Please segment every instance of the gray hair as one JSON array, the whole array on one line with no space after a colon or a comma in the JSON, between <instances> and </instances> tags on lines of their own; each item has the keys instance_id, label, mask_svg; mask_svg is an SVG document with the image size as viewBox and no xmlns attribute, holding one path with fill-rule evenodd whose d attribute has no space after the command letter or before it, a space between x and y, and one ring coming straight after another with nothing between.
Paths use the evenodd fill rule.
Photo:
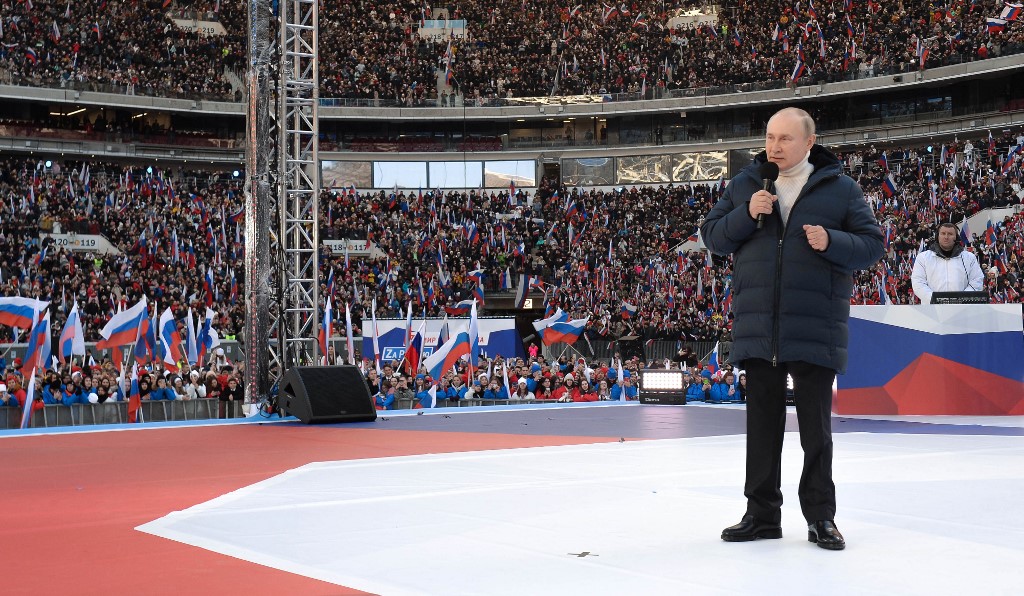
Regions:
<instances>
[{"instance_id":1,"label":"gray hair","mask_svg":"<svg viewBox=\"0 0 1024 596\"><path fill-rule=\"evenodd\" d=\"M788 107L780 110L771 116L771 120L780 115L791 115L797 117L802 123L806 136L811 138L815 133L815 123L810 114L801 108L792 107Z\"/></svg>"}]
</instances>

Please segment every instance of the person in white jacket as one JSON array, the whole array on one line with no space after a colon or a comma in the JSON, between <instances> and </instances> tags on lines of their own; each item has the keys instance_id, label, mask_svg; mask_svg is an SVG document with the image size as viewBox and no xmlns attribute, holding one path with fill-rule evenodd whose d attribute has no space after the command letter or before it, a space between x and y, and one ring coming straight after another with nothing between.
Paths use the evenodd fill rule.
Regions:
<instances>
[{"instance_id":1,"label":"person in white jacket","mask_svg":"<svg viewBox=\"0 0 1024 596\"><path fill-rule=\"evenodd\" d=\"M202 381L201 374L196 370L192 370L190 373L190 382L185 387L185 399L202 399L207 397L207 389L205 385Z\"/></svg>"},{"instance_id":2,"label":"person in white jacket","mask_svg":"<svg viewBox=\"0 0 1024 596\"><path fill-rule=\"evenodd\" d=\"M936 240L919 253L915 261L911 279L914 293L920 300L922 304L929 304L933 292L943 292L980 291L984 290L984 274L975 255L960 245L957 226L949 222L940 224Z\"/></svg>"}]
</instances>

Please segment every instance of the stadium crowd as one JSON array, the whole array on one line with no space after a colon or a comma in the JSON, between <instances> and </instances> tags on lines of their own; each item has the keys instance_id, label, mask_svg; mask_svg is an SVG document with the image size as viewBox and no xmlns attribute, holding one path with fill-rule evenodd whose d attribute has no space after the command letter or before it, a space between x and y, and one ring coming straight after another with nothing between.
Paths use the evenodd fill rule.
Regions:
<instances>
[{"instance_id":1,"label":"stadium crowd","mask_svg":"<svg viewBox=\"0 0 1024 596\"><path fill-rule=\"evenodd\" d=\"M154 96L213 99L241 101L241 95L235 93L223 73L225 68L244 68L246 55L245 4L240 2L216 2L228 35L205 35L178 27L166 14L170 3L157 0L130 3L116 0L84 0L66 3L21 1L0 3L0 23L2 27L0 50L0 83Z\"/></svg>"},{"instance_id":2,"label":"stadium crowd","mask_svg":"<svg viewBox=\"0 0 1024 596\"><path fill-rule=\"evenodd\" d=\"M536 276L549 308L561 307L573 318L589 317L586 339L611 341L626 334L685 343L726 339L730 321L730 262L699 250L694 237L699 220L717 200L722 183L635 187L612 190L566 188L544 179L531 197L527 192L357 192L353 189L323 191L320 214L323 238L369 239L381 252L374 257L349 257L322 251L322 296L333 296L336 310L351 304L355 329L376 300L378 318L403 317L411 300L417 314L441 315L481 287L484 299L495 291L513 291L521 275ZM242 183L226 173L134 167L98 162L54 162L8 157L0 165L0 295L49 299L53 333L58 335L75 300L79 303L87 341L97 341L99 330L114 313L147 296L152 314L170 308L180 325L189 307L201 318L207 304L214 312L219 337L232 339L242 327ZM840 155L863 188L887 237L886 256L876 268L858 274L852 303L914 303L909 280L914 258L939 221L958 221L982 209L1021 205L1020 131L1004 131L993 139L980 136L939 147L871 148ZM1024 286L1024 216L1018 211L985 229L969 230L972 247L986 271L992 299L998 302L1019 302ZM68 251L40 233L104 234L121 252L117 255ZM13 340L11 327L2 326L0 342ZM209 291L203 282L207 270L214 276ZM222 365L200 367L221 375Z\"/></svg>"},{"instance_id":3,"label":"stadium crowd","mask_svg":"<svg viewBox=\"0 0 1024 596\"><path fill-rule=\"evenodd\" d=\"M746 394L745 374L724 361L720 368L703 361L684 347L675 357L659 362L643 362L637 356L624 360L617 356L610 361L571 359L563 355L551 362L539 354L523 358L488 357L481 355L477 368L471 370L466 361L462 361L440 379L432 379L424 367L416 371L404 368L400 362L384 363L380 372L370 368L366 374L377 409L382 410L434 407L464 400L569 402L621 401L638 400L638 378L643 369L661 368L683 370L686 400L717 403L744 402Z\"/></svg>"},{"instance_id":4,"label":"stadium crowd","mask_svg":"<svg viewBox=\"0 0 1024 596\"><path fill-rule=\"evenodd\" d=\"M586 94L642 93L648 98L664 90L751 84L782 85L800 77L819 82L910 71L1021 52L1024 33L1015 21L1000 30L987 27L985 18L999 15L1004 3L961 0L939 4L931 2L736 0L734 9L722 10L713 26L668 25L678 11L705 4L690 0L642 0L562 6L536 0L453 1L437 6L412 0L377 2L328 1L321 5L321 98L381 98L404 105L433 104L450 91L476 103L494 98ZM0 3L0 82L175 97L239 100L241 90L233 89L224 70L243 70L247 51L247 5L236 1L153 0L130 4L114 0L90 0L61 4L28 1ZM422 21L447 14L448 20L465 19L465 36L452 41L419 37ZM178 27L170 17L216 21L225 28L226 35L208 35Z\"/></svg>"}]
</instances>

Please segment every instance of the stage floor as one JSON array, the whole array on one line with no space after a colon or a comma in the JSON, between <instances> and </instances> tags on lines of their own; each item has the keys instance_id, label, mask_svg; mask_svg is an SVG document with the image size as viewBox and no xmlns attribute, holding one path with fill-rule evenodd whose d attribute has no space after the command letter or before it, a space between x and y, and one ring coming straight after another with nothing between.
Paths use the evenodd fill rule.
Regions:
<instances>
[{"instance_id":1,"label":"stage floor","mask_svg":"<svg viewBox=\"0 0 1024 596\"><path fill-rule=\"evenodd\" d=\"M0 584L5 594L200 594L538 594L827 593L838 594L1017 594L1024 576L1024 506L1024 419L1020 417L835 417L837 523L849 542L845 552L827 552L808 542L796 495L801 455L792 411L784 451L784 539L724 544L718 534L743 514L744 408L730 405L644 406L636 404L546 405L386 412L374 423L308 426L292 421L241 421L3 432L5 504L0 513L0 539L9 563Z\"/></svg>"}]
</instances>

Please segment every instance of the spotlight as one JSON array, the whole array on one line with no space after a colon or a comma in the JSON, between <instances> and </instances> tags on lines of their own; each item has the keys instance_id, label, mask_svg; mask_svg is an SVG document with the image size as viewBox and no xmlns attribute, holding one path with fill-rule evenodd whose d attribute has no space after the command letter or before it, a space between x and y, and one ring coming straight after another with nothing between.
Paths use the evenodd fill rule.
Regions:
<instances>
[{"instance_id":1,"label":"spotlight","mask_svg":"<svg viewBox=\"0 0 1024 596\"><path fill-rule=\"evenodd\" d=\"M238 178L240 174L241 173L237 170L232 171L232 175L234 178Z\"/></svg>"},{"instance_id":2,"label":"spotlight","mask_svg":"<svg viewBox=\"0 0 1024 596\"><path fill-rule=\"evenodd\" d=\"M686 401L685 394L686 388L682 370L640 370L639 399L641 403L650 404L661 404L684 405Z\"/></svg>"},{"instance_id":3,"label":"spotlight","mask_svg":"<svg viewBox=\"0 0 1024 596\"><path fill-rule=\"evenodd\" d=\"M152 174L153 172L152 166L148 166L150 167L147 167L147 174Z\"/></svg>"},{"instance_id":4,"label":"spotlight","mask_svg":"<svg viewBox=\"0 0 1024 596\"><path fill-rule=\"evenodd\" d=\"M927 146L927 151L928 153L932 153L933 151L933 147L934 146L931 145Z\"/></svg>"},{"instance_id":5,"label":"spotlight","mask_svg":"<svg viewBox=\"0 0 1024 596\"><path fill-rule=\"evenodd\" d=\"M50 160L46 160L44 164L47 169L51 168L52 166L52 161Z\"/></svg>"}]
</instances>

